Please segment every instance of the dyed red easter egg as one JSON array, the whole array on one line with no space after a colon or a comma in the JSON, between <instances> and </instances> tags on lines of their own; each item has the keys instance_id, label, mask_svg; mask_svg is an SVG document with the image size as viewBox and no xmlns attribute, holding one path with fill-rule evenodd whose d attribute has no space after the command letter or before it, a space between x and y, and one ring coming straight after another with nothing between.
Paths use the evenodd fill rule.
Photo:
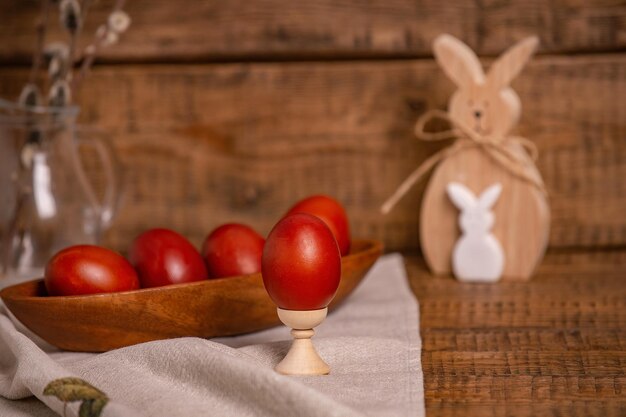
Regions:
<instances>
[{"instance_id":1,"label":"dyed red easter egg","mask_svg":"<svg viewBox=\"0 0 626 417\"><path fill-rule=\"evenodd\" d=\"M171 230L165 229L151 229L141 234L133 241L129 253L129 259L137 271L142 288L156 287L191 282L208 279L208 274L204 261L195 247L183 236Z\"/></svg>"},{"instance_id":2,"label":"dyed red easter egg","mask_svg":"<svg viewBox=\"0 0 626 417\"><path fill-rule=\"evenodd\" d=\"M136 273L132 266L123 256L106 248L90 245L77 245L66 248L54 255L46 265L44 282L49 295L56 296L63 296L80 295L134 290L139 288L139 281Z\"/></svg>"},{"instance_id":3,"label":"dyed red easter egg","mask_svg":"<svg viewBox=\"0 0 626 417\"><path fill-rule=\"evenodd\" d=\"M272 300L282 309L295 310L314 310L326 307L334 297L340 281L341 271L341 255L333 233L323 221L313 215L302 213L297 213L285 217L276 224L266 240L262 258L262 274L265 287Z\"/></svg>"},{"instance_id":4,"label":"dyed red easter egg","mask_svg":"<svg viewBox=\"0 0 626 417\"><path fill-rule=\"evenodd\" d=\"M249 226L235 223L229 223L221 226L212 231L205 240L201 252L206 262L209 273L212 278L227 277L257 273L261 270L261 260L265 239Z\"/></svg>"},{"instance_id":5,"label":"dyed red easter egg","mask_svg":"<svg viewBox=\"0 0 626 417\"><path fill-rule=\"evenodd\" d=\"M304 199L295 204L286 214L303 213L307 213L315 216L323 220L333 233L339 247L342 256L349 253L351 238L350 239L349 221L344 207L335 199L325 195L315 195Z\"/></svg>"}]
</instances>

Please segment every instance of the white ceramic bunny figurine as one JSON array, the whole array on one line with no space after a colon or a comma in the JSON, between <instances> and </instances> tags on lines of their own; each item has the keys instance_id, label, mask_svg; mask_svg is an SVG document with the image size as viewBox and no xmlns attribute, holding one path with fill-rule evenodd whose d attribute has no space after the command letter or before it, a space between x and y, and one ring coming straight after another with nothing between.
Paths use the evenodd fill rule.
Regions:
<instances>
[{"instance_id":1,"label":"white ceramic bunny figurine","mask_svg":"<svg viewBox=\"0 0 626 417\"><path fill-rule=\"evenodd\" d=\"M542 259L548 240L550 216L546 195L538 184L543 185L540 174L526 150L518 139L512 137L510 132L517 125L521 112L520 98L509 85L521 71L537 47L538 41L536 37L529 37L517 43L493 62L488 71L484 71L476 54L461 41L449 35L441 35L434 41L434 53L439 65L457 87L448 104L448 116L483 138L506 151L519 162L515 167L511 161L497 162L486 147L467 146L438 163L434 170L423 197L420 218L420 244L426 260L432 271L439 274L450 273L452 252L459 235L456 221L458 214L446 195L447 186L452 182L459 182L473 190L482 190L495 183L500 183L506 191L494 211L498 219L492 232L501 243L507 256L502 276L509 279L528 279ZM454 144L470 143L467 138L461 137ZM525 180L515 173L514 168L523 174L530 180Z\"/></svg>"},{"instance_id":2,"label":"white ceramic bunny figurine","mask_svg":"<svg viewBox=\"0 0 626 417\"><path fill-rule=\"evenodd\" d=\"M499 242L490 232L496 218L491 210L499 197L502 190L501 184L497 183L490 186L477 198L467 187L460 183L450 182L447 187L448 195L456 207L460 209L459 224L463 234L457 242L453 251L452 261L453 273L460 281L483 282L495 282L501 278L504 267L504 252Z\"/></svg>"}]
</instances>

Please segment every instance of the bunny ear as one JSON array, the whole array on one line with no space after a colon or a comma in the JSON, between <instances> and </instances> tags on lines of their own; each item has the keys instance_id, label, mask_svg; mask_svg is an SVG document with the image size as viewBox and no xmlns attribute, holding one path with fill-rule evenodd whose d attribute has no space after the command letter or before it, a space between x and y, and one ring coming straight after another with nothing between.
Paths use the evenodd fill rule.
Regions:
<instances>
[{"instance_id":1,"label":"bunny ear","mask_svg":"<svg viewBox=\"0 0 626 417\"><path fill-rule=\"evenodd\" d=\"M481 65L475 53L465 44L453 36L446 34L438 36L435 40L433 45L434 53L437 61L447 75L457 86L461 88L484 83L485 79L484 73Z\"/></svg>"},{"instance_id":2,"label":"bunny ear","mask_svg":"<svg viewBox=\"0 0 626 417\"><path fill-rule=\"evenodd\" d=\"M525 39L519 42L509 49L492 64L487 76L487 83L499 90L508 87L513 79L519 74L538 46L539 41L536 35Z\"/></svg>"},{"instance_id":3,"label":"bunny ear","mask_svg":"<svg viewBox=\"0 0 626 417\"><path fill-rule=\"evenodd\" d=\"M488 210L493 206L499 197L502 191L502 187L500 183L497 183L490 186L484 191L480 195L478 200L478 204L480 207Z\"/></svg>"},{"instance_id":4,"label":"bunny ear","mask_svg":"<svg viewBox=\"0 0 626 417\"><path fill-rule=\"evenodd\" d=\"M470 208L476 206L477 200L474 194L467 187L460 183L452 182L447 185L446 191L447 190L448 195L456 207L461 210L465 210Z\"/></svg>"}]
</instances>

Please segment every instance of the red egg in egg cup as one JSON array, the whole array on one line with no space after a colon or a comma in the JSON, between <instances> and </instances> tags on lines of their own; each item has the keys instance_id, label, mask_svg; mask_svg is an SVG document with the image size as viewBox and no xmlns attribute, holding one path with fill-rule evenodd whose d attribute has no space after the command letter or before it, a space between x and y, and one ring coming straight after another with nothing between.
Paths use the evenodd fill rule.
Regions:
<instances>
[{"instance_id":1,"label":"red egg in egg cup","mask_svg":"<svg viewBox=\"0 0 626 417\"><path fill-rule=\"evenodd\" d=\"M330 368L318 354L311 340L314 333L313 329L322 323L327 314L327 306L333 299L339 285L341 274L341 257L338 245L332 232L322 220L309 214L299 213L286 216L273 228L268 237L264 248L262 260L262 275L266 290L278 307L278 316L283 323L292 329L291 334L294 340L289 351L283 360L275 368L277 372L290 375L322 375L330 373Z\"/></svg>"}]
</instances>

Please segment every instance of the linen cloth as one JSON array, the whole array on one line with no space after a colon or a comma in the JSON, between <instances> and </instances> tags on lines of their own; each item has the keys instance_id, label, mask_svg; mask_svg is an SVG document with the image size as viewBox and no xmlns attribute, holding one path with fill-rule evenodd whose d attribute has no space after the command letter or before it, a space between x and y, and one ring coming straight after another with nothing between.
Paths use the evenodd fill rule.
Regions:
<instances>
[{"instance_id":1,"label":"linen cloth","mask_svg":"<svg viewBox=\"0 0 626 417\"><path fill-rule=\"evenodd\" d=\"M284 326L241 336L208 340L193 337L150 342L98 354L63 352L47 344L10 318L6 308L0 304L0 416L55 416L64 414L64 404L54 396L43 395L44 387L52 380L71 376L81 378L105 393L109 399L100 417L125 416L290 416L424 416L424 399L417 301L409 289L402 257L396 253L380 258L352 295L317 328L313 341L318 351L331 368L329 376L299 377L278 375L273 369L286 353L291 343L288 329ZM66 404L66 416L77 416L80 402Z\"/></svg>"}]
</instances>

